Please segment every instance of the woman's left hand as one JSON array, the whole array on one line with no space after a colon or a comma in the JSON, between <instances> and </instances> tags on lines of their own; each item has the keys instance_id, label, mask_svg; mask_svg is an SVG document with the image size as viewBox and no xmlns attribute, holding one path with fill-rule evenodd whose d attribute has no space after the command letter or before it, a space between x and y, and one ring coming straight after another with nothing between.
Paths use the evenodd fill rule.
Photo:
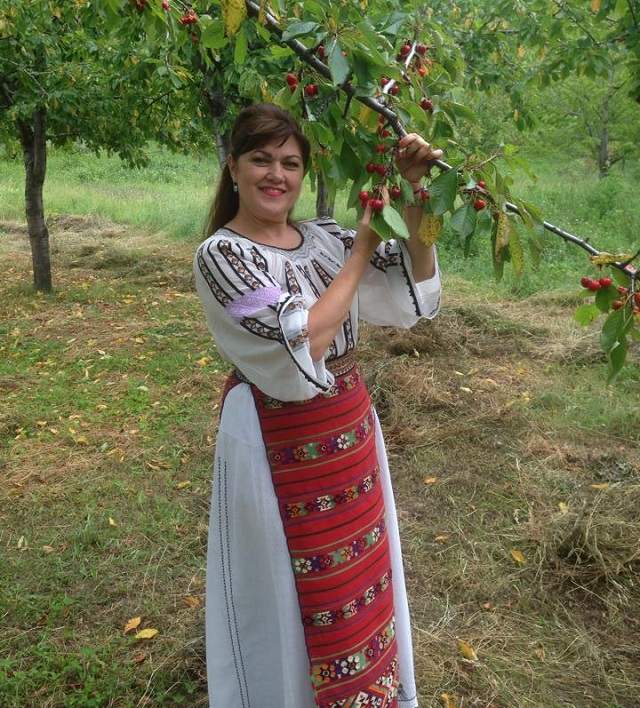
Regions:
<instances>
[{"instance_id":1,"label":"woman's left hand","mask_svg":"<svg viewBox=\"0 0 640 708\"><path fill-rule=\"evenodd\" d=\"M396 163L401 176L408 181L412 183L416 183L420 181L424 175L430 171L430 162L441 158L443 154L442 149L435 149L419 135L415 133L410 133L400 139L398 143L398 150L396 158Z\"/></svg>"}]
</instances>

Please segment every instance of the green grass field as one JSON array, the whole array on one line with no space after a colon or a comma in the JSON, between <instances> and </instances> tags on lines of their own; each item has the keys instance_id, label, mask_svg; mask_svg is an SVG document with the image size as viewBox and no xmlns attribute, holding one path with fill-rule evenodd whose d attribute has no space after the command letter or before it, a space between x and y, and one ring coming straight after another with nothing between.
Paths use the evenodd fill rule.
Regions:
<instances>
[{"instance_id":1,"label":"green grass field","mask_svg":"<svg viewBox=\"0 0 640 708\"><path fill-rule=\"evenodd\" d=\"M30 258L23 220L21 165L2 162L0 176L0 566L0 706L10 708L169 706L207 706L203 598L212 452L220 393L227 371L207 331L191 280L191 262L216 171L211 163L156 151L149 169L133 174L112 160L71 153L52 154L45 200L52 234L55 293L35 296L30 288ZM554 241L542 268L521 285L493 283L484 260L462 261L456 245L441 246L446 296L440 317L408 331L364 327L359 357L385 433L396 493L413 621L417 679L422 707L441 706L446 692L455 708L636 708L640 691L640 589L640 415L638 354L610 388L595 328L581 329L572 320L579 276L589 269L582 256ZM640 216L631 175L601 183L577 170L556 177L545 160L537 165L541 180L526 193L551 219L609 249L626 249L637 237ZM146 642L123 630L133 617L159 634ZM459 652L459 639L474 647L479 660L469 661ZM298 216L313 215L313 196L302 198ZM341 204L336 217L345 224L354 220Z\"/></svg>"}]
</instances>

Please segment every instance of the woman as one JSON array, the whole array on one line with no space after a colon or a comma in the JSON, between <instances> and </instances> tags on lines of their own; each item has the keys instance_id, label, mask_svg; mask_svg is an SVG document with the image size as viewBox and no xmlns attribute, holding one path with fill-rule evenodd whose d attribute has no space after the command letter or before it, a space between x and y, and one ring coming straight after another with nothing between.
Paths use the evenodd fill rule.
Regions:
<instances>
[{"instance_id":1,"label":"woman","mask_svg":"<svg viewBox=\"0 0 640 708\"><path fill-rule=\"evenodd\" d=\"M210 701L214 708L298 708L352 706L417 706L410 629L394 500L380 426L354 359L359 317L374 324L410 327L421 317L434 318L439 306L440 281L434 250L422 245L416 235L420 209L407 209L410 241L382 243L369 226L368 207L355 235L327 219L294 224L290 219L309 161L309 144L292 118L275 106L264 104L243 109L233 129L231 151L211 212L207 240L198 248L194 263L197 289L221 356L236 366L226 388L216 446L207 566L206 639ZM415 134L399 141L398 170L418 188L429 161L442 155Z\"/></svg>"}]
</instances>

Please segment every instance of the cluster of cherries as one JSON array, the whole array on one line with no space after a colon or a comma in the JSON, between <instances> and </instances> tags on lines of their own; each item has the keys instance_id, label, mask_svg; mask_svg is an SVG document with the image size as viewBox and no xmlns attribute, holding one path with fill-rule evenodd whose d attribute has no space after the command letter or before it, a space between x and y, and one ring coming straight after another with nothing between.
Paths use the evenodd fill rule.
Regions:
<instances>
[{"instance_id":1,"label":"cluster of cherries","mask_svg":"<svg viewBox=\"0 0 640 708\"><path fill-rule=\"evenodd\" d=\"M381 197L379 191L375 191L371 194L367 191L364 190L359 192L359 198L362 209L365 209L368 205L372 211L378 213L382 211L384 207L384 202Z\"/></svg>"},{"instance_id":2,"label":"cluster of cherries","mask_svg":"<svg viewBox=\"0 0 640 708\"><path fill-rule=\"evenodd\" d=\"M617 286L617 291L621 297L612 301L611 306L614 311L623 308L630 300L634 315L640 315L640 292L630 293L629 288L622 286ZM585 276L580 279L581 286L593 292L612 286L613 282L610 277L604 277L596 279Z\"/></svg>"},{"instance_id":3,"label":"cluster of cherries","mask_svg":"<svg viewBox=\"0 0 640 708\"><path fill-rule=\"evenodd\" d=\"M299 85L299 80L296 74L289 72L286 76L286 81L292 94L294 92ZM318 88L317 84L313 83L309 83L304 86L304 92L305 96L310 98L314 97L318 95Z\"/></svg>"},{"instance_id":4,"label":"cluster of cherries","mask_svg":"<svg viewBox=\"0 0 640 708\"><path fill-rule=\"evenodd\" d=\"M193 9L189 9L180 17L178 21L181 25L185 26L189 26L197 23L199 18Z\"/></svg>"}]
</instances>

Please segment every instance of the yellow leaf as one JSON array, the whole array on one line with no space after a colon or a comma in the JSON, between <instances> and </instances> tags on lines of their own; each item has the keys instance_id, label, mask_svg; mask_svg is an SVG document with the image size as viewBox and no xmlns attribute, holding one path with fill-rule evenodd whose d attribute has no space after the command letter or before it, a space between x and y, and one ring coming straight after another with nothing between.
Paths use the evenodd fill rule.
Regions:
<instances>
[{"instance_id":1,"label":"yellow leaf","mask_svg":"<svg viewBox=\"0 0 640 708\"><path fill-rule=\"evenodd\" d=\"M591 0L591 10L593 13L597 13L600 11L601 5L601 0Z\"/></svg>"},{"instance_id":2,"label":"yellow leaf","mask_svg":"<svg viewBox=\"0 0 640 708\"><path fill-rule=\"evenodd\" d=\"M202 602L200 597L196 596L189 595L184 597L184 602L189 608L196 609L201 606Z\"/></svg>"},{"instance_id":3,"label":"yellow leaf","mask_svg":"<svg viewBox=\"0 0 640 708\"><path fill-rule=\"evenodd\" d=\"M210 358L206 357L202 357L202 358L198 360L195 362L198 366L203 367L207 366L210 361Z\"/></svg>"},{"instance_id":4,"label":"yellow leaf","mask_svg":"<svg viewBox=\"0 0 640 708\"><path fill-rule=\"evenodd\" d=\"M447 534L441 534L434 537L434 540L439 543L443 543L447 541L449 537Z\"/></svg>"},{"instance_id":5,"label":"yellow leaf","mask_svg":"<svg viewBox=\"0 0 640 708\"><path fill-rule=\"evenodd\" d=\"M117 527L117 523L116 522L112 517L108 517L108 522L111 527Z\"/></svg>"},{"instance_id":6,"label":"yellow leaf","mask_svg":"<svg viewBox=\"0 0 640 708\"><path fill-rule=\"evenodd\" d=\"M152 628L148 628L142 630L135 635L135 640L149 640L154 638L158 634L159 630Z\"/></svg>"},{"instance_id":7,"label":"yellow leaf","mask_svg":"<svg viewBox=\"0 0 640 708\"><path fill-rule=\"evenodd\" d=\"M137 629L141 622L141 617L137 616L128 620L123 630L125 634L126 634L133 630Z\"/></svg>"},{"instance_id":8,"label":"yellow leaf","mask_svg":"<svg viewBox=\"0 0 640 708\"><path fill-rule=\"evenodd\" d=\"M458 650L461 655L466 659L470 661L477 661L478 657L473 647L467 642L459 638L458 643Z\"/></svg>"},{"instance_id":9,"label":"yellow leaf","mask_svg":"<svg viewBox=\"0 0 640 708\"><path fill-rule=\"evenodd\" d=\"M597 255L590 256L591 263L598 265L608 265L617 262L621 262L629 260L633 258L635 254L623 253L613 254L606 252L602 252Z\"/></svg>"},{"instance_id":10,"label":"yellow leaf","mask_svg":"<svg viewBox=\"0 0 640 708\"><path fill-rule=\"evenodd\" d=\"M433 245L438 239L441 233L442 229L443 220L441 216L436 216L429 213L424 213L421 220L418 231L418 237L423 244L427 246Z\"/></svg>"},{"instance_id":11,"label":"yellow leaf","mask_svg":"<svg viewBox=\"0 0 640 708\"><path fill-rule=\"evenodd\" d=\"M525 564L526 560L524 554L518 549L511 549L510 553L514 561L521 565Z\"/></svg>"},{"instance_id":12,"label":"yellow leaf","mask_svg":"<svg viewBox=\"0 0 640 708\"><path fill-rule=\"evenodd\" d=\"M54 548L52 546L48 545L43 545L42 548L43 551L48 554L54 552Z\"/></svg>"},{"instance_id":13,"label":"yellow leaf","mask_svg":"<svg viewBox=\"0 0 640 708\"><path fill-rule=\"evenodd\" d=\"M445 692L440 695L440 699L443 708L456 708L454 697L450 694Z\"/></svg>"},{"instance_id":14,"label":"yellow leaf","mask_svg":"<svg viewBox=\"0 0 640 708\"><path fill-rule=\"evenodd\" d=\"M178 482L180 483L176 484L176 489L180 490L190 486L191 485L191 481L187 480L186 481Z\"/></svg>"},{"instance_id":15,"label":"yellow leaf","mask_svg":"<svg viewBox=\"0 0 640 708\"><path fill-rule=\"evenodd\" d=\"M522 58L525 56L526 52L526 50L524 46L522 45L520 45L517 50L517 54L518 58Z\"/></svg>"},{"instance_id":16,"label":"yellow leaf","mask_svg":"<svg viewBox=\"0 0 640 708\"><path fill-rule=\"evenodd\" d=\"M511 222L509 216L504 212L500 211L497 216L497 229L495 247L495 252L496 256L499 256L502 250L508 246L511 234Z\"/></svg>"},{"instance_id":17,"label":"yellow leaf","mask_svg":"<svg viewBox=\"0 0 640 708\"><path fill-rule=\"evenodd\" d=\"M609 487L609 483L595 483L590 485L591 489L602 490L606 489Z\"/></svg>"},{"instance_id":18,"label":"yellow leaf","mask_svg":"<svg viewBox=\"0 0 640 708\"><path fill-rule=\"evenodd\" d=\"M232 37L238 30L247 15L246 3L242 0L222 0L221 3L225 28L225 34Z\"/></svg>"},{"instance_id":19,"label":"yellow leaf","mask_svg":"<svg viewBox=\"0 0 640 708\"><path fill-rule=\"evenodd\" d=\"M564 502L559 502L558 506L562 514L566 514L568 511L568 504L567 504Z\"/></svg>"},{"instance_id":20,"label":"yellow leaf","mask_svg":"<svg viewBox=\"0 0 640 708\"><path fill-rule=\"evenodd\" d=\"M545 651L543 646L542 645L538 647L534 650L534 652L535 656L542 662L544 662L545 658Z\"/></svg>"},{"instance_id":21,"label":"yellow leaf","mask_svg":"<svg viewBox=\"0 0 640 708\"><path fill-rule=\"evenodd\" d=\"M426 485L430 485L434 484L438 481L438 477L434 476L429 476L424 478L424 482Z\"/></svg>"}]
</instances>

